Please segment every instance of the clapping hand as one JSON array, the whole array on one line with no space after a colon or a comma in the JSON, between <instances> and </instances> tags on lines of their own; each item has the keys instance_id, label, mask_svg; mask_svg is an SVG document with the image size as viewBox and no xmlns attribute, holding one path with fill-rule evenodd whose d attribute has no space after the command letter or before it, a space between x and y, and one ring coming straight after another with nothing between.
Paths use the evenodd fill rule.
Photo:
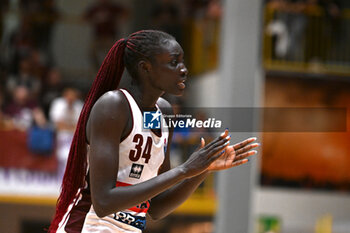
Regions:
<instances>
[{"instance_id":1,"label":"clapping hand","mask_svg":"<svg viewBox=\"0 0 350 233\"><path fill-rule=\"evenodd\" d=\"M236 144L231 146L229 145L226 146L225 150L220 152L222 154L215 161L211 163L207 170L210 171L216 171L228 169L248 162L247 156L248 157L254 155L258 152L257 151L252 149L257 147L261 144L257 143L251 143L257 140L255 139L257 138L249 138ZM223 138L228 136L228 132L226 129L225 132L219 136ZM203 139L201 147L202 146L204 147L205 143Z\"/></svg>"}]
</instances>

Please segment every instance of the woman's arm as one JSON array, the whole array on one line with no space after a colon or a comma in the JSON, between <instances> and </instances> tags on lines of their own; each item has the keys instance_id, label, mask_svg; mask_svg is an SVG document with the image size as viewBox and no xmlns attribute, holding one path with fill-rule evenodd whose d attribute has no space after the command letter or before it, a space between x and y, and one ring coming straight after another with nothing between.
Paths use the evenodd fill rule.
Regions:
<instances>
[{"instance_id":1,"label":"woman's arm","mask_svg":"<svg viewBox=\"0 0 350 233\"><path fill-rule=\"evenodd\" d=\"M151 205L148 211L149 215L155 220L162 218L168 215L172 212L185 201L190 197L190 196L205 179L210 172L206 171L201 174L191 178L185 180L175 185L169 189L152 198ZM169 137L168 149L167 151L165 164L163 164L161 172L167 172L170 168L170 164L169 160L170 148L171 139Z\"/></svg>"},{"instance_id":2,"label":"woman's arm","mask_svg":"<svg viewBox=\"0 0 350 233\"><path fill-rule=\"evenodd\" d=\"M226 147L225 152L216 160L209 166L207 170L199 175L185 180L177 184L171 188L153 198L151 206L148 211L152 219L158 219L162 218L166 216L172 212L187 199L195 191L202 181L206 178L210 171L216 171L228 169L248 162L247 157L251 156L257 153L256 151L251 149L258 147L260 145L257 143L249 144L255 140L255 138L251 138L239 143L238 143L233 146ZM228 132L226 130L225 135L226 136Z\"/></svg>"},{"instance_id":3,"label":"woman's arm","mask_svg":"<svg viewBox=\"0 0 350 233\"><path fill-rule=\"evenodd\" d=\"M91 191L92 201L96 214L100 217L125 209L129 208L152 198L170 188L179 182L191 177L197 176L205 171L210 165L214 161L219 157L219 153L225 149L228 145L229 138L219 137L209 144L192 154L188 160L182 165L163 173L156 177L144 182L135 185L115 188L117 179L119 160L119 149L120 139L124 129L127 124L129 111L127 102L120 92L115 91L107 93L98 100L92 109L87 127L87 138L90 144L89 158L90 178Z\"/></svg>"},{"instance_id":4,"label":"woman's arm","mask_svg":"<svg viewBox=\"0 0 350 233\"><path fill-rule=\"evenodd\" d=\"M227 147L225 153L218 159L210 165L207 171L202 173L199 175L182 181L171 188L153 198L148 212L152 219L159 219L166 216L172 212L185 201L190 197L190 196L205 179L209 173L211 171L227 169L247 162L247 157L255 154L257 152L251 150L260 144L249 144L256 139L251 138L233 146ZM160 173L168 171L170 168L170 151L173 131L171 128L170 131L165 160L161 168ZM169 115L173 115L170 104L163 102L163 107L162 111L167 113ZM226 130L223 136L224 137L228 136L228 131ZM201 148L205 144L203 140L200 142L202 143Z\"/></svg>"}]
</instances>

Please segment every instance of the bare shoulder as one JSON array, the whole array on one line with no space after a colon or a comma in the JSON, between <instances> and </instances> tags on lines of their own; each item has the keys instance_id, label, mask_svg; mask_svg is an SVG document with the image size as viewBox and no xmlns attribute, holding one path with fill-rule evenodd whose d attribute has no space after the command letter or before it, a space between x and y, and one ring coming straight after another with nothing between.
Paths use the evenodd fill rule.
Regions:
<instances>
[{"instance_id":1,"label":"bare shoulder","mask_svg":"<svg viewBox=\"0 0 350 233\"><path fill-rule=\"evenodd\" d=\"M87 137L89 140L91 131L96 131L92 129L102 128L100 127L112 129L116 127L124 127L129 117L128 115L129 111L128 103L125 97L120 91L115 90L107 92L98 99L94 105L90 113L87 125Z\"/></svg>"},{"instance_id":2,"label":"bare shoulder","mask_svg":"<svg viewBox=\"0 0 350 233\"><path fill-rule=\"evenodd\" d=\"M111 91L107 92L98 99L94 105L91 111L90 117L92 118L106 115L112 117L122 115L121 112L124 112L128 110L128 105L127 101L124 96L120 91L114 90L115 91Z\"/></svg>"},{"instance_id":3,"label":"bare shoulder","mask_svg":"<svg viewBox=\"0 0 350 233\"><path fill-rule=\"evenodd\" d=\"M161 110L163 114L170 115L174 114L173 113L173 109L170 103L165 99L161 97L157 100L157 104Z\"/></svg>"}]
</instances>

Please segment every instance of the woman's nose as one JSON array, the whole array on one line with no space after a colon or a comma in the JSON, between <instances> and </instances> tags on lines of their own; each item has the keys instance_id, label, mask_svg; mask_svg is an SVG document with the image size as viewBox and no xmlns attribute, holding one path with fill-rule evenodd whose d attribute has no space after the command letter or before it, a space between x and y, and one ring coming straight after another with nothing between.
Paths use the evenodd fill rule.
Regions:
<instances>
[{"instance_id":1,"label":"woman's nose","mask_svg":"<svg viewBox=\"0 0 350 233\"><path fill-rule=\"evenodd\" d=\"M187 76L188 72L188 71L185 65L184 66L180 68L181 75L183 76Z\"/></svg>"}]
</instances>

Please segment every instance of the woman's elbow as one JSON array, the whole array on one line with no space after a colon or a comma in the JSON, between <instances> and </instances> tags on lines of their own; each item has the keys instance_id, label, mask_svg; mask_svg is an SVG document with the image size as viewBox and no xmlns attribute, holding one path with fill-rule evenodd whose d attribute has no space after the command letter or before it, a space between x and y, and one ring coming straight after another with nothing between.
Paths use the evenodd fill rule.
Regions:
<instances>
[{"instance_id":1,"label":"woman's elbow","mask_svg":"<svg viewBox=\"0 0 350 233\"><path fill-rule=\"evenodd\" d=\"M149 209L148 211L148 215L153 219L151 220L157 221L165 217L165 216L167 216L159 211L157 211L153 209Z\"/></svg>"},{"instance_id":2,"label":"woman's elbow","mask_svg":"<svg viewBox=\"0 0 350 233\"><path fill-rule=\"evenodd\" d=\"M96 215L100 218L106 217L108 215L103 209L103 208L98 207L95 205L93 205L94 211Z\"/></svg>"},{"instance_id":3,"label":"woman's elbow","mask_svg":"<svg viewBox=\"0 0 350 233\"><path fill-rule=\"evenodd\" d=\"M102 218L108 215L109 214L106 207L107 207L107 204L102 201L92 201L93 209L96 214L99 218Z\"/></svg>"}]
</instances>

